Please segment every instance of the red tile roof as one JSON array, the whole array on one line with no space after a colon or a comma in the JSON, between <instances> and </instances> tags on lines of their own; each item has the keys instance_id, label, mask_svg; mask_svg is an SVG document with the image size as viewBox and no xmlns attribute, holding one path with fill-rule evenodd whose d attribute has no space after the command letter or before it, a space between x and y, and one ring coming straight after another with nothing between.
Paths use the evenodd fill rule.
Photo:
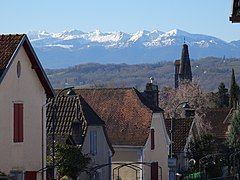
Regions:
<instances>
[{"instance_id":1,"label":"red tile roof","mask_svg":"<svg viewBox=\"0 0 240 180\"><path fill-rule=\"evenodd\" d=\"M75 90L76 93L81 95L90 105L99 116L105 121L106 125L107 133L110 140L113 145L121 145L140 146L144 146L149 135L153 112L162 112L163 110L159 108L149 104L143 96L134 88L98 88L96 89L79 89Z\"/></svg>"},{"instance_id":2,"label":"red tile roof","mask_svg":"<svg viewBox=\"0 0 240 180\"><path fill-rule=\"evenodd\" d=\"M190 134L191 127L193 123L193 118L179 118L181 119L177 119L173 120L173 152L183 152L186 144L187 143L187 139L189 136L189 132ZM171 123L171 119L166 119L165 122L168 134L170 138L170 131Z\"/></svg>"},{"instance_id":3,"label":"red tile roof","mask_svg":"<svg viewBox=\"0 0 240 180\"><path fill-rule=\"evenodd\" d=\"M24 36L23 34L21 35L0 35L0 77L8 64L11 58L16 50L18 45L19 45L21 40L22 40Z\"/></svg>"}]
</instances>

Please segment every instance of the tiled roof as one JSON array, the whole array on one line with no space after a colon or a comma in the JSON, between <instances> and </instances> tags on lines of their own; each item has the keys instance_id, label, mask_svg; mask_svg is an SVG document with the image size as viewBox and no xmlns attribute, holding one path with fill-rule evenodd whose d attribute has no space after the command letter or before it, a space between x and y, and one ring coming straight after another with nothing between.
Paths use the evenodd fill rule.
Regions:
<instances>
[{"instance_id":1,"label":"tiled roof","mask_svg":"<svg viewBox=\"0 0 240 180\"><path fill-rule=\"evenodd\" d=\"M77 119L78 119L82 122L83 132L84 133L88 125L105 125L104 121L100 118L86 102L81 96L68 97L64 96L59 96L55 102L56 106L55 125L55 133L58 134L65 134L70 135L72 130L71 128L72 126L72 122ZM53 133L52 132L52 120L54 117L54 108L52 103L53 99L49 99L50 104L47 109L47 134Z\"/></svg>"},{"instance_id":2,"label":"tiled roof","mask_svg":"<svg viewBox=\"0 0 240 180\"><path fill-rule=\"evenodd\" d=\"M24 36L23 34L19 35L0 35L0 77L11 59L17 47L20 43Z\"/></svg>"},{"instance_id":3,"label":"tiled roof","mask_svg":"<svg viewBox=\"0 0 240 180\"><path fill-rule=\"evenodd\" d=\"M189 135L193 121L193 118L181 118L173 120L173 134L172 132L173 138L173 152L183 152L184 150L184 148L187 142L187 139ZM171 119L165 119L165 122L168 134L170 138L170 131L171 123Z\"/></svg>"},{"instance_id":4,"label":"tiled roof","mask_svg":"<svg viewBox=\"0 0 240 180\"><path fill-rule=\"evenodd\" d=\"M148 137L150 129L152 117L153 112L162 112L162 109L153 106L148 103L141 94L134 88L97 88L95 89L79 89L75 90L76 93L81 95L90 105L99 116L105 121L107 133L110 140L113 145L121 145L144 146Z\"/></svg>"},{"instance_id":5,"label":"tiled roof","mask_svg":"<svg viewBox=\"0 0 240 180\"><path fill-rule=\"evenodd\" d=\"M210 131L216 138L223 141L226 140L227 136L228 126L230 124L224 122L227 117L228 117L230 112L231 112L230 109L226 108L218 108L216 109L206 108L201 111L205 114L204 119L205 121L210 123L212 129Z\"/></svg>"},{"instance_id":6,"label":"tiled roof","mask_svg":"<svg viewBox=\"0 0 240 180\"><path fill-rule=\"evenodd\" d=\"M55 133L56 141L59 143L66 143L67 139L71 138L72 132L72 122L77 118L82 124L82 133L83 139L86 133L87 127L88 126L94 125L102 126L109 146L113 153L114 151L110 142L107 135L105 128L105 123L94 111L88 104L81 96L68 97L64 96L60 96L55 100L56 108L56 114L54 117L54 112L53 99L48 99L49 105L47 108L47 135L48 153L51 146L52 140L52 121L55 116Z\"/></svg>"},{"instance_id":7,"label":"tiled roof","mask_svg":"<svg viewBox=\"0 0 240 180\"><path fill-rule=\"evenodd\" d=\"M34 69L35 70L38 77L43 86L48 97L53 97L54 95L53 90L49 81L37 57L26 35L24 34L19 35L17 34L13 35L9 34L10 35L0 35L0 84L8 70L12 62L13 58L17 53L20 48L19 47L23 46L31 62L33 70Z\"/></svg>"}]
</instances>

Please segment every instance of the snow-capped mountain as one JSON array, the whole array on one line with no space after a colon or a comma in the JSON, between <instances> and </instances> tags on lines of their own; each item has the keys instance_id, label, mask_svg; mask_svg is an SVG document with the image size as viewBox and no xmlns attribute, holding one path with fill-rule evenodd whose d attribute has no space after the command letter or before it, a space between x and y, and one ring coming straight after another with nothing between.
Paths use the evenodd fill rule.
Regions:
<instances>
[{"instance_id":1,"label":"snow-capped mountain","mask_svg":"<svg viewBox=\"0 0 240 180\"><path fill-rule=\"evenodd\" d=\"M61 33L51 33L43 31L34 31L27 33L30 40L45 68L59 68L71 66L78 64L90 62L105 63L126 63L130 64L137 63L153 63L161 61L173 61L177 59L181 56L181 47L184 42L189 46L190 59L196 59L208 56L224 57L222 56L231 57L240 57L240 41L234 41L229 43L215 37L199 34L193 34L177 29L166 32L156 30L152 31L139 31L135 33L113 32L102 32L99 30L87 33L82 31L77 30L65 31Z\"/></svg>"}]
</instances>

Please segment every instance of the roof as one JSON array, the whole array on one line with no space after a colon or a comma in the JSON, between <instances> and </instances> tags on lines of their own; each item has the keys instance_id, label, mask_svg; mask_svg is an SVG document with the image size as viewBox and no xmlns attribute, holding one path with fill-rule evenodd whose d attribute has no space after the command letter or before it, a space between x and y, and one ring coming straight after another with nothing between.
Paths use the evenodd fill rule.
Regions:
<instances>
[{"instance_id":1,"label":"roof","mask_svg":"<svg viewBox=\"0 0 240 180\"><path fill-rule=\"evenodd\" d=\"M33 70L34 69L35 70L38 77L44 88L47 95L47 97L53 97L54 95L53 90L49 81L32 47L30 43L30 42L25 34L11 34L7 35L0 35L0 85L2 81L7 72L11 65L21 46L23 46L31 62Z\"/></svg>"},{"instance_id":2,"label":"roof","mask_svg":"<svg viewBox=\"0 0 240 180\"><path fill-rule=\"evenodd\" d=\"M152 116L154 112L163 112L162 109L149 104L149 102L134 88L98 88L94 89L76 89L75 92L83 97L90 105L99 116L105 121L107 133L110 140L113 145L144 146L148 138L152 120Z\"/></svg>"},{"instance_id":3,"label":"roof","mask_svg":"<svg viewBox=\"0 0 240 180\"><path fill-rule=\"evenodd\" d=\"M204 118L204 122L205 121L209 123L210 123L211 127L210 132L219 140L225 141L227 137L228 125L230 125L226 122L225 121L229 116L232 111L228 108L205 108L201 110L205 114Z\"/></svg>"},{"instance_id":4,"label":"roof","mask_svg":"<svg viewBox=\"0 0 240 180\"><path fill-rule=\"evenodd\" d=\"M172 142L173 140L173 152L183 152L186 144L187 142L187 138L189 137L189 133L190 133L194 118L178 118L173 121L173 134L172 132L173 137ZM165 119L166 128L169 135L170 138L171 119Z\"/></svg>"},{"instance_id":5,"label":"roof","mask_svg":"<svg viewBox=\"0 0 240 180\"><path fill-rule=\"evenodd\" d=\"M53 133L52 132L52 119L54 118L54 114L56 111L55 118L55 134L71 134L72 130L71 128L72 126L72 122L77 119L78 119L82 122L83 132L83 134L86 130L87 126L94 125L105 125L104 121L97 115L84 99L80 96L69 97L65 96L61 96L56 99L58 100L49 99L50 104L47 109L47 134ZM56 104L55 108L56 108L54 113L54 103Z\"/></svg>"},{"instance_id":6,"label":"roof","mask_svg":"<svg viewBox=\"0 0 240 180\"><path fill-rule=\"evenodd\" d=\"M82 135L84 138L88 126L102 126L109 146L111 149L113 153L114 151L106 133L105 126L105 122L100 118L83 98L84 97L78 96L68 97L64 96L60 96L56 98L58 99L47 99L50 104L47 109L47 133L49 137L52 133L52 121L55 116L55 132L57 141L61 143L66 143L67 139L71 138L72 130L72 125L73 121L77 119L81 122L82 131ZM49 138L48 137L49 144L51 139ZM55 110L54 112L54 108L55 106Z\"/></svg>"}]
</instances>

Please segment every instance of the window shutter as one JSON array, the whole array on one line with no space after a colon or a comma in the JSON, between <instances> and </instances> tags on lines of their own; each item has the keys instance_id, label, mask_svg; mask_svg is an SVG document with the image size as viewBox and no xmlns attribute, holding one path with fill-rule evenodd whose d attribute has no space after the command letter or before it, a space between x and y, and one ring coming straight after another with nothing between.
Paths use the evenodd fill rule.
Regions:
<instances>
[{"instance_id":1,"label":"window shutter","mask_svg":"<svg viewBox=\"0 0 240 180\"><path fill-rule=\"evenodd\" d=\"M23 104L19 104L19 142L23 142Z\"/></svg>"},{"instance_id":2,"label":"window shutter","mask_svg":"<svg viewBox=\"0 0 240 180\"><path fill-rule=\"evenodd\" d=\"M14 133L13 131L14 135L13 135L14 137L14 142L23 142L23 104L19 103L15 103L17 104L14 104Z\"/></svg>"},{"instance_id":3,"label":"window shutter","mask_svg":"<svg viewBox=\"0 0 240 180\"><path fill-rule=\"evenodd\" d=\"M155 131L152 127L151 131L150 135L151 133L151 149L152 151L155 147Z\"/></svg>"},{"instance_id":4,"label":"window shutter","mask_svg":"<svg viewBox=\"0 0 240 180\"><path fill-rule=\"evenodd\" d=\"M26 171L25 174L25 178L23 179L28 180L37 180L37 172L35 171Z\"/></svg>"},{"instance_id":5,"label":"window shutter","mask_svg":"<svg viewBox=\"0 0 240 180\"><path fill-rule=\"evenodd\" d=\"M18 104L14 104L14 142L18 142L18 137L19 131L18 126L19 128L18 112Z\"/></svg>"}]
</instances>

